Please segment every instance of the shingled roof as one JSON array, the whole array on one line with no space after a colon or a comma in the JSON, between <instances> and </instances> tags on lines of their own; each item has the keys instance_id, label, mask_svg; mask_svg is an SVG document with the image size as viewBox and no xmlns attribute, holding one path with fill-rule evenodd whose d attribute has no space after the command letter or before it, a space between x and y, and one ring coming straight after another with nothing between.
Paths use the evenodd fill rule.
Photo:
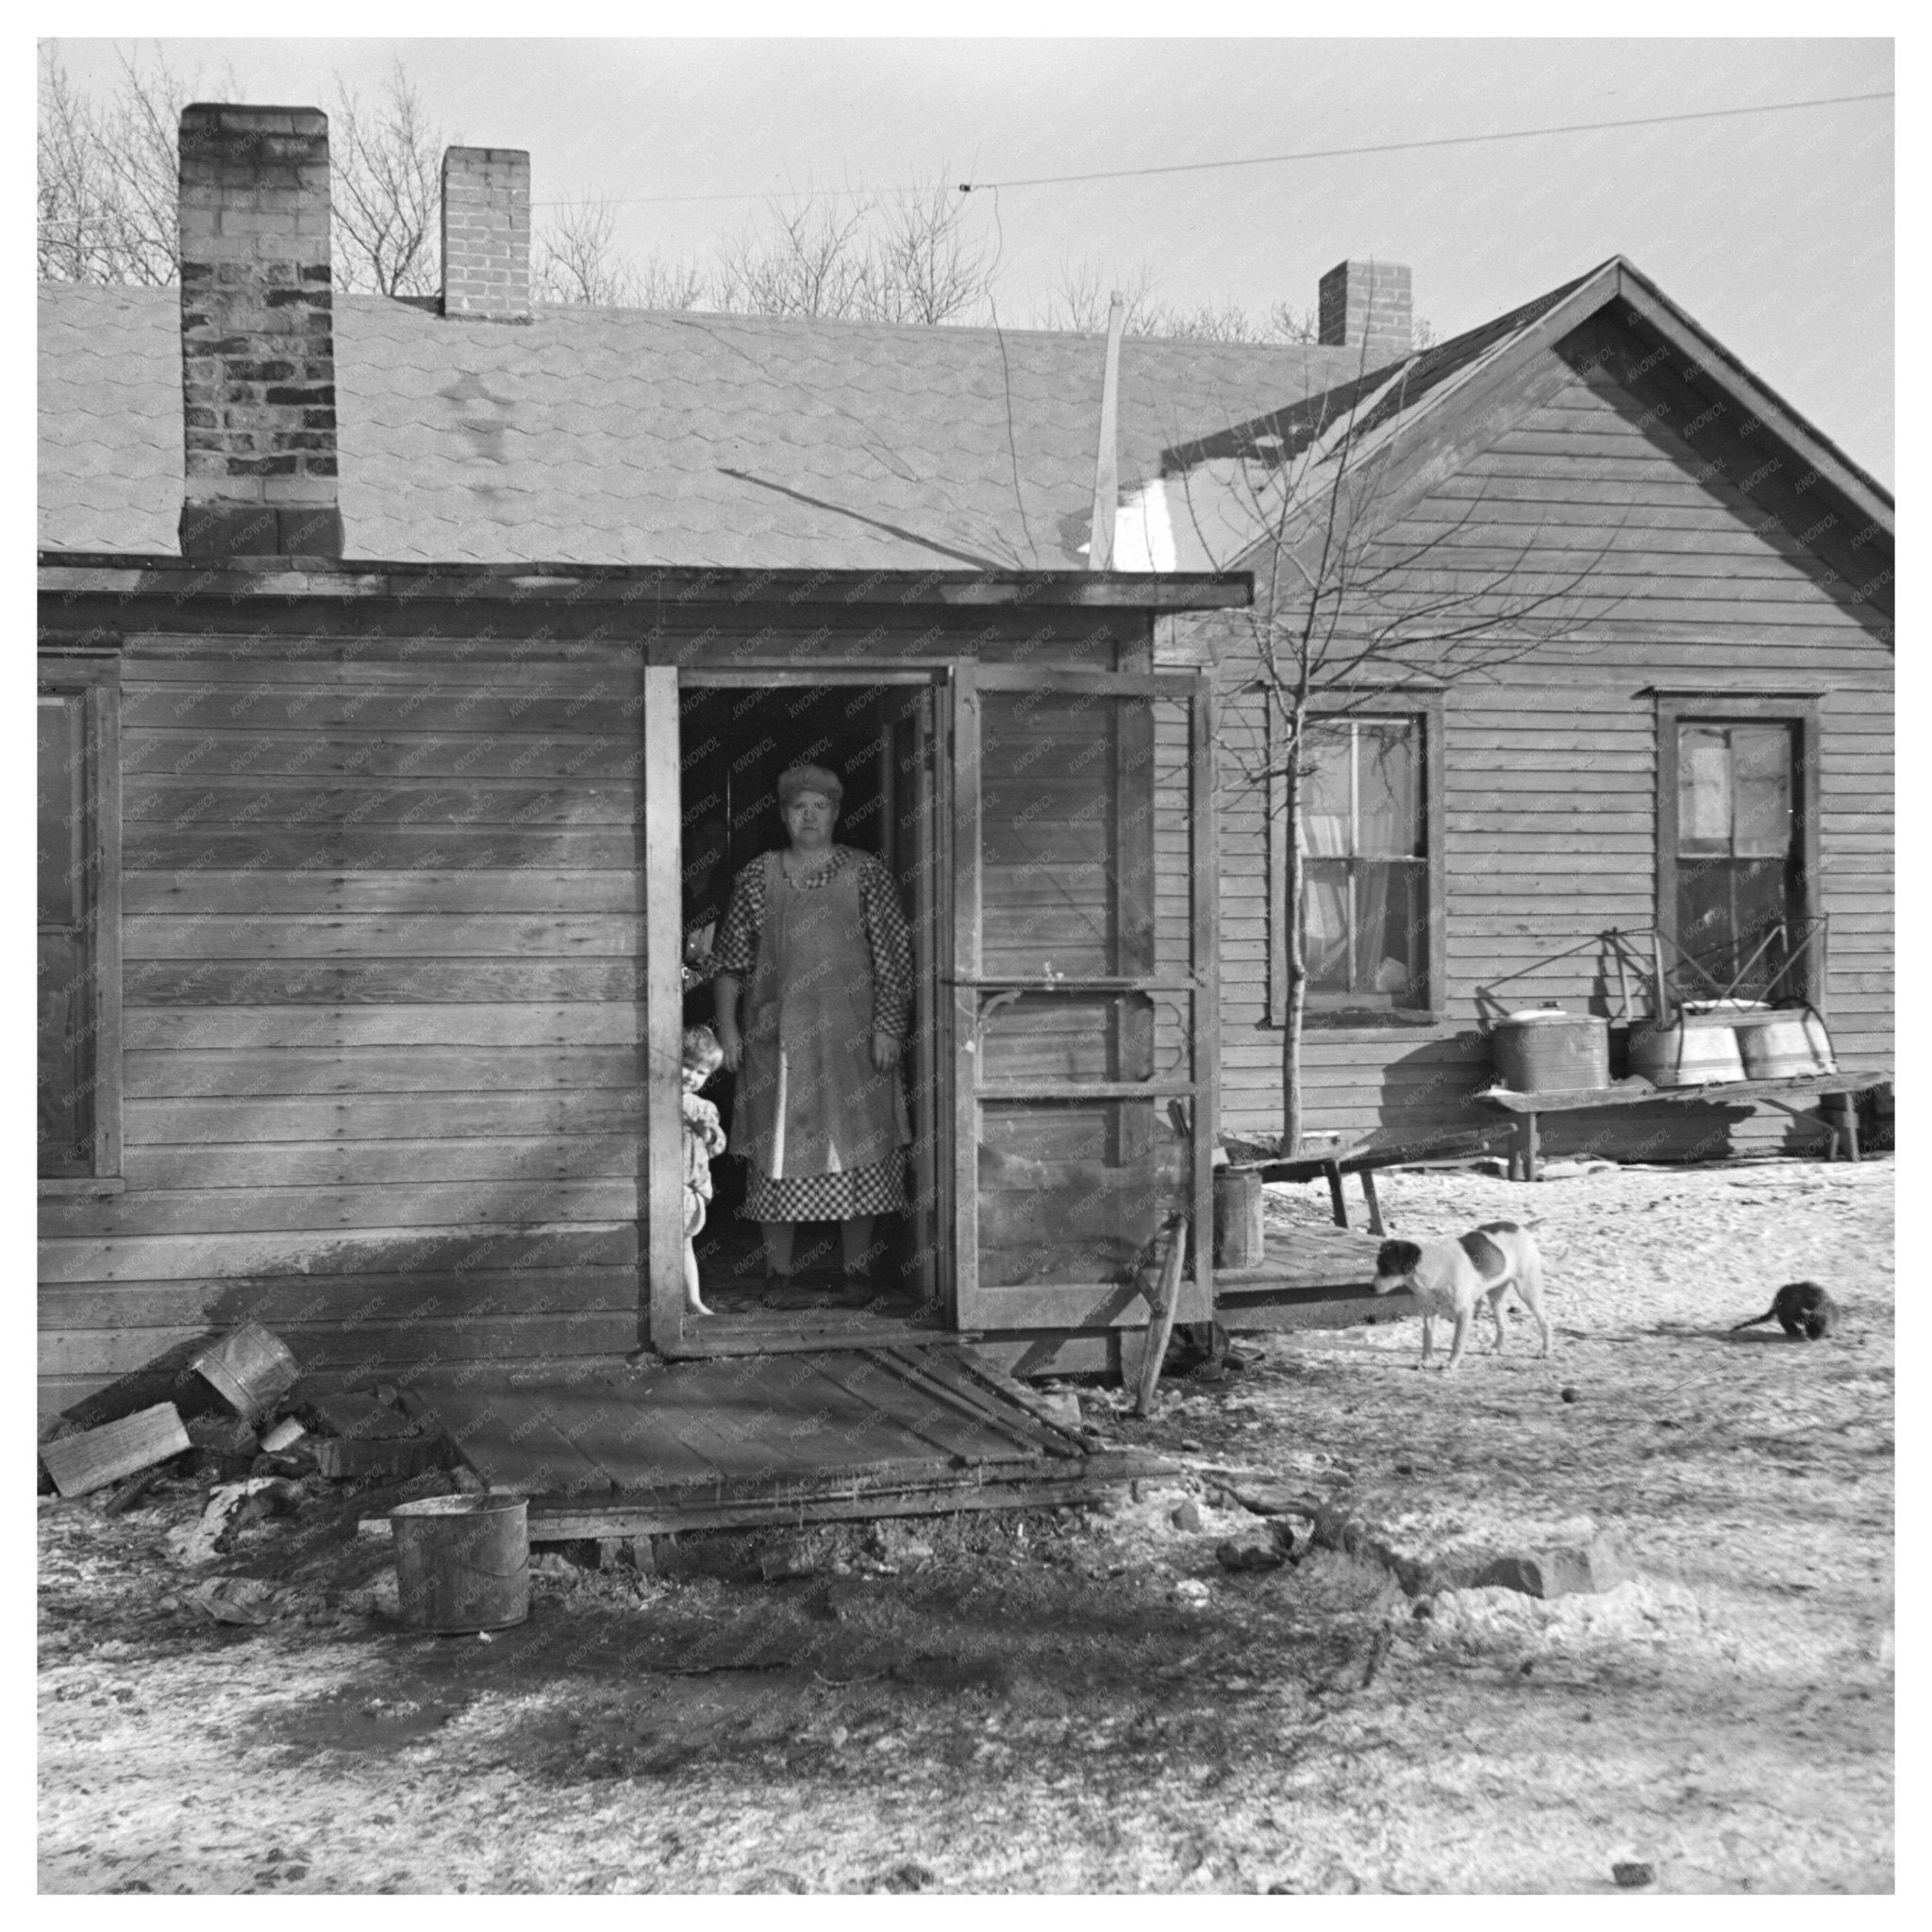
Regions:
<instances>
[{"instance_id":1,"label":"shingled roof","mask_svg":"<svg viewBox=\"0 0 1932 1932\"><path fill-rule=\"evenodd\" d=\"M1105 355L1100 339L1050 332L905 326L619 309L541 308L527 325L451 322L408 301L338 295L335 332L344 554L358 560L852 569L1066 568L1085 560ZM175 556L182 489L181 383L175 290L44 285L40 304L40 546L43 550ZM1200 437L1324 391L1359 374L1356 350L1301 345L1251 346L1131 339L1123 344L1119 405L1122 486L1154 475Z\"/></svg>"}]
</instances>

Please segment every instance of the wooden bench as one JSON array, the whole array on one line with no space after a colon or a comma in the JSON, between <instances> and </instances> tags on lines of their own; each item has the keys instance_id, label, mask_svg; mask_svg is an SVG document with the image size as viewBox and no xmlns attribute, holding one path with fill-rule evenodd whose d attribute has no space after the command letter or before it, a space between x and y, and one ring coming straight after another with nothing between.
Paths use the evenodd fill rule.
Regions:
<instances>
[{"instance_id":1,"label":"wooden bench","mask_svg":"<svg viewBox=\"0 0 1932 1932\"><path fill-rule=\"evenodd\" d=\"M1689 1087L1660 1088L1637 1075L1605 1088L1527 1092L1492 1089L1474 1096L1483 1104L1515 1116L1515 1140L1510 1156L1510 1174L1530 1182L1539 1179L1539 1117L1543 1114L1654 1105L1762 1102L1824 1129L1831 1137L1833 1155L1857 1161L1857 1096L1891 1081L1890 1069L1876 1069L1719 1082ZM1835 1098L1837 1120L1822 1119L1791 1103L1802 1098Z\"/></svg>"},{"instance_id":2,"label":"wooden bench","mask_svg":"<svg viewBox=\"0 0 1932 1932\"><path fill-rule=\"evenodd\" d=\"M1262 1182L1310 1182L1321 1178L1327 1181L1334 1224L1341 1229L1349 1226L1342 1177L1352 1173L1358 1177L1372 1234L1385 1233L1374 1176L1378 1169L1459 1161L1489 1152L1493 1135L1483 1131L1451 1130L1404 1139L1379 1131L1347 1146L1294 1158L1242 1159L1234 1163L1243 1171L1257 1173Z\"/></svg>"}]
</instances>

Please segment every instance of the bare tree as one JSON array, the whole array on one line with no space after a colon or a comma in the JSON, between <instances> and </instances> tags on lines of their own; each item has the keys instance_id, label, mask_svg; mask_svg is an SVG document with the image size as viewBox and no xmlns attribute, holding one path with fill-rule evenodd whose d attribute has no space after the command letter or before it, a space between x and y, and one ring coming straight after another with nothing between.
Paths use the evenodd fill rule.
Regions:
<instances>
[{"instance_id":1,"label":"bare tree","mask_svg":"<svg viewBox=\"0 0 1932 1932\"><path fill-rule=\"evenodd\" d=\"M331 135L332 213L335 230L334 260L340 288L413 297L436 294L440 288L441 162L445 142L441 132L427 117L419 93L398 59L375 105L367 104L337 75L338 108Z\"/></svg>"},{"instance_id":2,"label":"bare tree","mask_svg":"<svg viewBox=\"0 0 1932 1932\"><path fill-rule=\"evenodd\" d=\"M172 69L158 47L146 55L117 50L122 77L120 89L101 101L76 89L51 42L41 47L37 126L37 263L42 279L162 285L178 278L177 187L177 133L181 109L192 98L235 98L239 91L230 73L214 82Z\"/></svg>"},{"instance_id":3,"label":"bare tree","mask_svg":"<svg viewBox=\"0 0 1932 1932\"><path fill-rule=\"evenodd\" d=\"M870 249L862 302L869 320L937 325L978 316L989 292L989 253L984 242L968 234L964 200L944 179L942 175L922 187L887 198L877 208L877 229Z\"/></svg>"},{"instance_id":4,"label":"bare tree","mask_svg":"<svg viewBox=\"0 0 1932 1932\"><path fill-rule=\"evenodd\" d=\"M808 192L787 203L771 202L762 226L749 225L719 249L717 289L722 308L741 313L820 318L853 317L863 310L868 265L864 222L866 204L855 200L842 209L825 196Z\"/></svg>"},{"instance_id":5,"label":"bare tree","mask_svg":"<svg viewBox=\"0 0 1932 1932\"><path fill-rule=\"evenodd\" d=\"M1387 767L1407 758L1408 788L1421 776L1389 717L1403 710L1401 689L1480 679L1604 616L1619 599L1591 592L1605 552L1554 575L1539 568L1534 529L1501 563L1493 561L1494 533L1485 525L1477 558L1464 537L1484 508L1477 499L1457 522L1416 541L1404 541L1394 483L1409 371L1410 363L1392 373L1358 370L1356 381L1274 419L1265 430L1217 440L1195 452L1181 492L1196 539L1219 567L1254 569L1254 605L1228 620L1236 628L1223 664L1229 690L1221 740L1235 788L1263 796L1284 855L1286 991L1280 1064L1284 1155L1299 1153L1304 1128L1302 1046L1309 987L1308 927L1317 854L1311 852L1311 798L1332 777L1339 733L1352 726L1351 757L1382 758L1385 796L1400 789ZM1407 915L1392 918L1387 887L1376 932L1357 932L1353 908L1340 915L1346 948L1370 941L1389 979L1374 981L1382 995L1413 987L1435 908L1410 899Z\"/></svg>"}]
</instances>

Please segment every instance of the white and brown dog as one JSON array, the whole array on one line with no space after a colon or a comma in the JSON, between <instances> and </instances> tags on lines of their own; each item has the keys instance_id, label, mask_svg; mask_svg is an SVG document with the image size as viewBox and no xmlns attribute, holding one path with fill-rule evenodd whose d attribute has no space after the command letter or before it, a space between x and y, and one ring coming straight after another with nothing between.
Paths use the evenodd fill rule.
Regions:
<instances>
[{"instance_id":1,"label":"white and brown dog","mask_svg":"<svg viewBox=\"0 0 1932 1932\"><path fill-rule=\"evenodd\" d=\"M1541 1305L1542 1265L1538 1248L1529 1231L1514 1222L1488 1223L1454 1241L1419 1242L1386 1240L1378 1253L1374 1291L1380 1295L1406 1289L1415 1297L1423 1321L1422 1362L1427 1364L1432 1353L1432 1324L1434 1316L1453 1317L1455 1325L1446 1369L1457 1368L1480 1298L1487 1294L1495 1326L1497 1353L1504 1349L1507 1330L1502 1300L1512 1287L1541 1327L1542 1357L1551 1353L1552 1329Z\"/></svg>"}]
</instances>

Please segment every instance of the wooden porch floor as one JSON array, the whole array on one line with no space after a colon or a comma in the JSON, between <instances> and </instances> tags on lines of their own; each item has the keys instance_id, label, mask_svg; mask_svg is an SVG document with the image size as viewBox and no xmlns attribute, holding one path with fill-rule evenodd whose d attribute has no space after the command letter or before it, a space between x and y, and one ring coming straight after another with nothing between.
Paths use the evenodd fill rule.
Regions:
<instances>
[{"instance_id":1,"label":"wooden porch floor","mask_svg":"<svg viewBox=\"0 0 1932 1932\"><path fill-rule=\"evenodd\" d=\"M1062 1423L1042 1401L956 1341L918 1345L857 1346L604 1368L572 1380L462 1388L422 1384L405 1392L410 1409L441 1428L491 1491L528 1495L533 1541L1059 1503L1158 1465Z\"/></svg>"},{"instance_id":2,"label":"wooden porch floor","mask_svg":"<svg viewBox=\"0 0 1932 1932\"><path fill-rule=\"evenodd\" d=\"M1318 1224L1267 1229L1261 1264L1243 1270L1216 1269L1216 1317L1229 1329L1337 1326L1398 1319L1416 1313L1413 1297L1404 1291L1378 1298L1372 1290L1381 1238L1343 1227Z\"/></svg>"}]
</instances>

